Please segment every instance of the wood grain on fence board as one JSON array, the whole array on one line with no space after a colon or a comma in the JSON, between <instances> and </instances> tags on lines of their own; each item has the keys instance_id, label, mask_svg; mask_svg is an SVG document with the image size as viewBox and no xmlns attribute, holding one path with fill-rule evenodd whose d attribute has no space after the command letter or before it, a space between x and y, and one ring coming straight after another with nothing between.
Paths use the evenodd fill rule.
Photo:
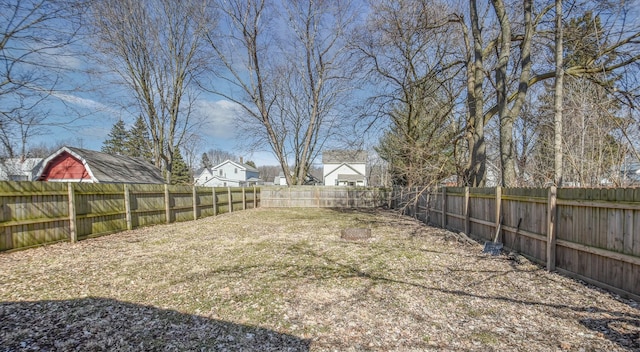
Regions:
<instances>
[{"instance_id":1,"label":"wood grain on fence board","mask_svg":"<svg viewBox=\"0 0 640 352\"><path fill-rule=\"evenodd\" d=\"M549 189L507 188L500 189L488 188L469 188L467 207L465 207L466 190L448 187L435 190L428 198L435 200L425 206L428 212L425 219L431 219L430 223L442 226L446 216L446 228L458 230L460 226L458 219L468 218L468 234L481 240L490 240L498 225L497 219L502 216L503 241L507 250L515 250L537 262L564 273L636 298L640 297L640 189L558 189L553 197L549 196ZM410 190L395 189L397 193L404 194Z\"/></svg>"},{"instance_id":2,"label":"wood grain on fence board","mask_svg":"<svg viewBox=\"0 0 640 352\"><path fill-rule=\"evenodd\" d=\"M248 209L259 204L260 189L254 187L251 192L245 192L242 188L222 189L218 190L205 187L136 184L49 183L45 182L0 182L0 252L33 247L44 244L93 237L139 227L177 221L187 221L230 211ZM236 201L232 203L222 195L222 191L229 198Z\"/></svg>"}]
</instances>

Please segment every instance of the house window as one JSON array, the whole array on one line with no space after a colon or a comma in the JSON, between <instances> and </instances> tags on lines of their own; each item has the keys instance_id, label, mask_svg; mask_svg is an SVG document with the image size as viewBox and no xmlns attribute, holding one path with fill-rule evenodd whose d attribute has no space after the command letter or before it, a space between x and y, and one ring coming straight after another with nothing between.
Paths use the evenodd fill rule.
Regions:
<instances>
[{"instance_id":1,"label":"house window","mask_svg":"<svg viewBox=\"0 0 640 352\"><path fill-rule=\"evenodd\" d=\"M221 170L223 169L219 170L219 175L222 176L223 174L223 170Z\"/></svg>"},{"instance_id":2,"label":"house window","mask_svg":"<svg viewBox=\"0 0 640 352\"><path fill-rule=\"evenodd\" d=\"M234 170L235 174L239 173L238 172L238 170L236 167Z\"/></svg>"}]
</instances>

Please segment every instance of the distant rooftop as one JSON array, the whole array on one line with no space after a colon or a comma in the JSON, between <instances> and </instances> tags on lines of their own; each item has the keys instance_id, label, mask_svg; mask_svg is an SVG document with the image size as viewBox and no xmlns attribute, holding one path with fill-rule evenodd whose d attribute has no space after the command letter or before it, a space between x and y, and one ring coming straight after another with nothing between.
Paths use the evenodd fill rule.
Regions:
<instances>
[{"instance_id":1,"label":"distant rooftop","mask_svg":"<svg viewBox=\"0 0 640 352\"><path fill-rule=\"evenodd\" d=\"M322 162L325 164L350 163L366 163L367 159L367 152L362 150L327 150L323 151L322 158Z\"/></svg>"}]
</instances>

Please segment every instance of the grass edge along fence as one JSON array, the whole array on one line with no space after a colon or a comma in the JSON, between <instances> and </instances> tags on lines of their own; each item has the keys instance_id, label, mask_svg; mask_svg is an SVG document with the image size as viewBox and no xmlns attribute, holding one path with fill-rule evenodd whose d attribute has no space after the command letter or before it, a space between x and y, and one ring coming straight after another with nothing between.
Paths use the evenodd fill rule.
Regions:
<instances>
[{"instance_id":1,"label":"grass edge along fence","mask_svg":"<svg viewBox=\"0 0 640 352\"><path fill-rule=\"evenodd\" d=\"M1 181L0 186L0 252L19 250L64 241L74 242L80 240L146 226L192 220L215 215L258 207L260 202L260 188L179 186L174 185L121 184L25 182Z\"/></svg>"},{"instance_id":2,"label":"grass edge along fence","mask_svg":"<svg viewBox=\"0 0 640 352\"><path fill-rule=\"evenodd\" d=\"M616 189L558 188L488 188L444 187L434 191L421 188L394 188L391 206L426 223L450 230L464 233L480 241L493 241L496 231L500 227L498 241L502 242L507 250L515 251L553 271L581 280L640 302L640 188Z\"/></svg>"}]
</instances>

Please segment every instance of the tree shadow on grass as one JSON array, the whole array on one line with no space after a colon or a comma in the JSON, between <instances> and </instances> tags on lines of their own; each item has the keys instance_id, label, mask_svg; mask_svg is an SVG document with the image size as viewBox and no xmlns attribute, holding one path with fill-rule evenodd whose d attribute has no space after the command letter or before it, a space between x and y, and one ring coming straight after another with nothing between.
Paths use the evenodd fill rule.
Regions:
<instances>
[{"instance_id":1,"label":"tree shadow on grass","mask_svg":"<svg viewBox=\"0 0 640 352\"><path fill-rule=\"evenodd\" d=\"M309 340L267 329L217 320L149 306L141 305L103 298L83 298L70 300L25 302L0 302L0 352L41 350L46 351L77 350L86 351L196 351L308 351L310 344Z\"/></svg>"},{"instance_id":2,"label":"tree shadow on grass","mask_svg":"<svg viewBox=\"0 0 640 352\"><path fill-rule=\"evenodd\" d=\"M371 284L384 283L407 285L429 291L436 291L462 297L467 297L485 300L532 306L549 307L560 311L564 310L579 313L570 317L578 320L580 324L629 351L640 351L640 315L633 314L626 312L621 312L593 306L570 305L558 303L551 303L490 294L485 295L466 291L462 289L449 289L445 287L430 286L420 282L392 278L363 271L355 265L342 263L324 254L320 254L309 248L291 247L288 249L296 251L298 255L304 255L321 259L326 263L330 264L332 275L339 275L344 278L359 277L371 280ZM515 270L502 273L498 272L480 281L486 281ZM490 271L474 270L474 272L492 273ZM314 270L326 270L326 265ZM477 282L474 286L482 282Z\"/></svg>"}]
</instances>

